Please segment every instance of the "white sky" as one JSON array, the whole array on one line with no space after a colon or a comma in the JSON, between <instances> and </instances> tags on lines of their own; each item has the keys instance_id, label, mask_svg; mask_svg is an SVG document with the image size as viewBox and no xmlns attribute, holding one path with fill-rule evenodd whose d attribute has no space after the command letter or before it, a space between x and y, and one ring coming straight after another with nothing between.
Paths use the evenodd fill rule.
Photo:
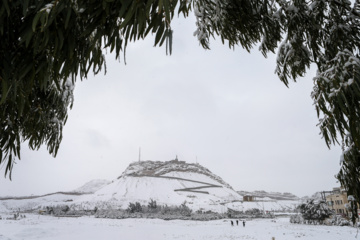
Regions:
<instances>
[{"instance_id":1,"label":"white sky","mask_svg":"<svg viewBox=\"0 0 360 240\"><path fill-rule=\"evenodd\" d=\"M236 190L261 190L293 193L299 196L311 195L317 191L329 190L338 185L334 176L339 170L340 147L333 147L330 151L318 133L316 112L310 94L312 90L315 67L296 83L291 83L289 90L274 74L277 56L271 55L266 60L256 48L249 54L239 46L233 51L219 42L211 41L211 51L202 49L193 35L196 20L192 17L188 19L174 19L172 26L174 33L173 56L166 56L165 47L153 48L154 36L149 36L146 40L130 44L127 50L127 65L114 60L114 55L107 55L107 74L102 73L77 83L75 90L75 100L73 109L69 111L69 118L63 132L64 137L57 157L53 158L46 151L46 146L35 152L29 150L25 144L22 148L22 159L14 166L13 181L0 177L0 196L15 195L43 194L58 191L70 191L93 179L116 179L131 162L138 160L139 146L142 150L142 159L166 161L177 157L190 163L196 161L224 179ZM0 173L4 174L4 166Z\"/></svg>"}]
</instances>

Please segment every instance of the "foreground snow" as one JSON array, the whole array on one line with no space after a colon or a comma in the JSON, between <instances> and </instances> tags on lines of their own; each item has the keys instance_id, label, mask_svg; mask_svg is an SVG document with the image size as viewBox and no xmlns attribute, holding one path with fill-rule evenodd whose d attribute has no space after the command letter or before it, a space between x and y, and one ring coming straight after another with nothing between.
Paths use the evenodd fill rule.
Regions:
<instances>
[{"instance_id":1,"label":"foreground snow","mask_svg":"<svg viewBox=\"0 0 360 240\"><path fill-rule=\"evenodd\" d=\"M357 229L351 227L300 225L294 224L290 224L288 218L284 218L276 219L276 223L269 219L259 219L246 222L246 227L240 226L231 227L229 220L220 220L203 222L197 221L183 221L179 220L167 221L156 219L99 219L91 217L69 218L57 218L48 216L34 215L27 215L27 217L20 220L0 220L0 240L40 239L59 240L68 239L66 240L116 239L139 240L148 239L146 240L179 239L183 240L192 239L205 239L209 240L222 239L248 239L271 240L273 236L277 240L291 240L295 239L314 240L324 239L329 240L347 240L356 239Z\"/></svg>"}]
</instances>

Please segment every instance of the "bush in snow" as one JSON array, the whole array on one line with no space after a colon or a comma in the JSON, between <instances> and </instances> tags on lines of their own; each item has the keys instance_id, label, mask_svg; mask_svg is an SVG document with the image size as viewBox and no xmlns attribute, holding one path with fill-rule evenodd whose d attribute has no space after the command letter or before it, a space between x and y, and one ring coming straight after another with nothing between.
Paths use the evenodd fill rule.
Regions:
<instances>
[{"instance_id":1,"label":"bush in snow","mask_svg":"<svg viewBox=\"0 0 360 240\"><path fill-rule=\"evenodd\" d=\"M165 205L161 207L161 214L166 215L171 215L190 216L192 212L192 211L186 204L186 202L185 202L178 206L171 206Z\"/></svg>"},{"instance_id":2,"label":"bush in snow","mask_svg":"<svg viewBox=\"0 0 360 240\"><path fill-rule=\"evenodd\" d=\"M293 214L290 218L290 223L294 223L299 224L304 223L304 219L303 219L302 215L298 214L294 215Z\"/></svg>"},{"instance_id":3,"label":"bush in snow","mask_svg":"<svg viewBox=\"0 0 360 240\"><path fill-rule=\"evenodd\" d=\"M343 219L340 220L338 225L341 226L350 226L350 221L347 220L343 218Z\"/></svg>"},{"instance_id":4,"label":"bush in snow","mask_svg":"<svg viewBox=\"0 0 360 240\"><path fill-rule=\"evenodd\" d=\"M65 213L67 213L70 209L68 205L66 205L62 207L61 210Z\"/></svg>"},{"instance_id":5,"label":"bush in snow","mask_svg":"<svg viewBox=\"0 0 360 240\"><path fill-rule=\"evenodd\" d=\"M153 210L157 208L157 204L155 200L151 199L150 200L148 204L148 209Z\"/></svg>"},{"instance_id":6,"label":"bush in snow","mask_svg":"<svg viewBox=\"0 0 360 240\"><path fill-rule=\"evenodd\" d=\"M43 206L42 209L38 210L39 214L45 214L57 216L75 216L93 215L97 211L97 207L93 208L95 209L90 209L82 207L81 206L72 204L70 205L60 204L62 205L48 206Z\"/></svg>"},{"instance_id":7,"label":"bush in snow","mask_svg":"<svg viewBox=\"0 0 360 240\"><path fill-rule=\"evenodd\" d=\"M179 208L180 214L184 216L190 216L192 212L192 210L186 205L186 201L180 205Z\"/></svg>"},{"instance_id":8,"label":"bush in snow","mask_svg":"<svg viewBox=\"0 0 360 240\"><path fill-rule=\"evenodd\" d=\"M134 202L136 203L129 203L129 207L128 205L127 211L130 213L141 212L143 211L142 208L141 204L138 202Z\"/></svg>"},{"instance_id":9,"label":"bush in snow","mask_svg":"<svg viewBox=\"0 0 360 240\"><path fill-rule=\"evenodd\" d=\"M249 209L245 211L245 214L252 215L261 215L261 213L260 209L254 208L250 209Z\"/></svg>"},{"instance_id":10,"label":"bush in snow","mask_svg":"<svg viewBox=\"0 0 360 240\"><path fill-rule=\"evenodd\" d=\"M303 219L307 221L307 223L314 223L314 224L318 223L322 224L325 219L330 217L333 213L331 209L329 209L325 201L321 200L317 200L311 199L306 202L307 203L300 204L297 208L300 212L303 218Z\"/></svg>"},{"instance_id":11,"label":"bush in snow","mask_svg":"<svg viewBox=\"0 0 360 240\"><path fill-rule=\"evenodd\" d=\"M326 220L327 224L331 225L344 226L351 226L350 221L349 221L343 217L338 215L333 215L332 217Z\"/></svg>"},{"instance_id":12,"label":"bush in snow","mask_svg":"<svg viewBox=\"0 0 360 240\"><path fill-rule=\"evenodd\" d=\"M163 205L161 208L161 214L166 214L172 212L171 208L166 204L167 205Z\"/></svg>"}]
</instances>

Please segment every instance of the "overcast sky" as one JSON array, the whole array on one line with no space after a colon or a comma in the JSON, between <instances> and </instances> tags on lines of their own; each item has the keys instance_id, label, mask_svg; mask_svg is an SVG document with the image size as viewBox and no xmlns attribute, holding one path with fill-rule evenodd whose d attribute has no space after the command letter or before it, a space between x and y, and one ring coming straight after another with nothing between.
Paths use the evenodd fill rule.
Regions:
<instances>
[{"instance_id":1,"label":"overcast sky","mask_svg":"<svg viewBox=\"0 0 360 240\"><path fill-rule=\"evenodd\" d=\"M15 164L11 182L8 178L0 178L0 196L13 195L17 196L74 190L92 179L105 179L112 180L118 177L132 161L137 161L140 147L142 160L172 160L177 155L179 159L191 163L198 162L238 190L260 190L293 193L299 197L311 195L317 191L330 190L338 185L334 175L339 171L340 147L333 147L330 151L319 134L316 112L310 95L316 68L311 69L306 76L286 88L274 73L277 57L271 54L266 60L256 48L249 54L239 46L233 51L219 41L211 41L211 51L202 49L193 35L196 20L192 17L188 19L175 19L172 25L174 31L173 56L166 56L164 48L153 48L154 36L150 36L144 41L129 44L126 57L127 63L116 61L114 55L107 54L107 74L101 73L82 82L78 81L75 88L75 102L63 131L63 139L57 158L50 157L45 146L38 151L30 151L25 144L22 148L22 159ZM0 173L4 175L4 166Z\"/></svg>"}]
</instances>

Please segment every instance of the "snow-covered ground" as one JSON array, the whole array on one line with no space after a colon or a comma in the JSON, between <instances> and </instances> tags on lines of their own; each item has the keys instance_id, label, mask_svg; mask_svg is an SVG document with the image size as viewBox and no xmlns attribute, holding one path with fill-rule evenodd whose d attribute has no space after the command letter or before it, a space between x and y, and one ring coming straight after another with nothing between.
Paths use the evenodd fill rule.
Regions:
<instances>
[{"instance_id":1,"label":"snow-covered ground","mask_svg":"<svg viewBox=\"0 0 360 240\"><path fill-rule=\"evenodd\" d=\"M135 240L152 239L160 240L179 239L183 240L192 239L205 239L209 240L222 239L237 239L270 240L274 237L275 240L296 240L300 239L309 240L344 240L359 239L359 235L356 239L357 229L352 227L301 225L289 223L289 218L277 218L275 223L270 219L263 219L247 220L245 228L241 224L232 227L229 220L203 221L186 221L178 220L168 221L156 219L102 219L90 217L70 218L58 218L49 216L35 215L28 215L24 218L19 220L4 220L5 214L0 222L0 240L40 239L59 240L81 240L104 239L108 240L117 239Z\"/></svg>"}]
</instances>

